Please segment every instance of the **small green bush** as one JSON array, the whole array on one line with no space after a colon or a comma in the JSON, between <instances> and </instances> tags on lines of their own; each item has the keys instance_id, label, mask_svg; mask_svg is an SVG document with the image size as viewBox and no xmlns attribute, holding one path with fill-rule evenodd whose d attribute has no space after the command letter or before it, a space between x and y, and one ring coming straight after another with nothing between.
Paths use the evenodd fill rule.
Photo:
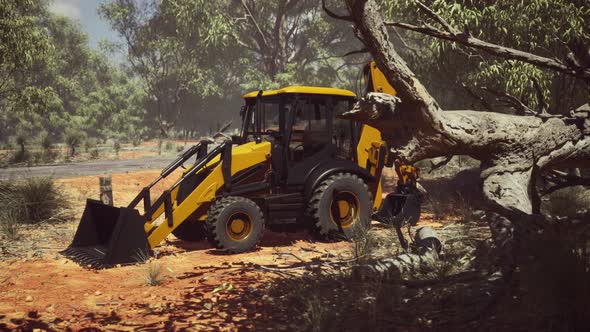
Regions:
<instances>
[{"instance_id":1,"label":"small green bush","mask_svg":"<svg viewBox=\"0 0 590 332\"><path fill-rule=\"evenodd\" d=\"M26 150L26 145L28 141L28 136L23 133L19 133L15 138L15 140L16 144L20 147L20 151L24 153Z\"/></svg>"},{"instance_id":2,"label":"small green bush","mask_svg":"<svg viewBox=\"0 0 590 332\"><path fill-rule=\"evenodd\" d=\"M142 142L141 138L137 137L133 137L135 138L132 138L132 144L135 148L136 147L140 146Z\"/></svg>"},{"instance_id":3,"label":"small green bush","mask_svg":"<svg viewBox=\"0 0 590 332\"><path fill-rule=\"evenodd\" d=\"M97 141L96 139L91 137L92 138L87 138L84 142L84 148L86 153L91 153L91 151L97 147Z\"/></svg>"},{"instance_id":4,"label":"small green bush","mask_svg":"<svg viewBox=\"0 0 590 332\"><path fill-rule=\"evenodd\" d=\"M166 141L164 149L166 150L164 151L170 151L174 150L175 146L175 143L171 141Z\"/></svg>"},{"instance_id":5,"label":"small green bush","mask_svg":"<svg viewBox=\"0 0 590 332\"><path fill-rule=\"evenodd\" d=\"M115 140L113 144L113 148L114 150L116 155L118 156L121 149L121 145L120 141L116 140Z\"/></svg>"},{"instance_id":6,"label":"small green bush","mask_svg":"<svg viewBox=\"0 0 590 332\"><path fill-rule=\"evenodd\" d=\"M46 132L44 132L40 135L39 140L39 142L44 151L49 151L54 147L54 143L52 138L50 134Z\"/></svg>"},{"instance_id":7,"label":"small green bush","mask_svg":"<svg viewBox=\"0 0 590 332\"><path fill-rule=\"evenodd\" d=\"M61 209L67 207L67 203L63 195L50 177L42 177L40 178L28 178L22 182L6 181L0 182L0 204L5 211L10 209L10 213L3 214L3 219L18 220L18 224L35 224L49 219L56 216Z\"/></svg>"},{"instance_id":8,"label":"small green bush","mask_svg":"<svg viewBox=\"0 0 590 332\"><path fill-rule=\"evenodd\" d=\"M15 151L12 156L10 160L10 164L26 163L30 161L31 161L32 157L31 153L29 151L20 149L16 151Z\"/></svg>"},{"instance_id":9,"label":"small green bush","mask_svg":"<svg viewBox=\"0 0 590 332\"><path fill-rule=\"evenodd\" d=\"M80 146L85 137L84 133L78 130L72 129L68 129L67 131L66 129L64 140L67 145L70 149L70 157L74 157L76 153L76 148Z\"/></svg>"},{"instance_id":10,"label":"small green bush","mask_svg":"<svg viewBox=\"0 0 590 332\"><path fill-rule=\"evenodd\" d=\"M90 158L93 159L98 159L100 155L99 152L100 151L96 148L95 148L91 150L90 151Z\"/></svg>"},{"instance_id":11,"label":"small green bush","mask_svg":"<svg viewBox=\"0 0 590 332\"><path fill-rule=\"evenodd\" d=\"M2 149L7 150L13 150L14 148L14 147L13 143L9 140L7 141L3 144Z\"/></svg>"},{"instance_id":12,"label":"small green bush","mask_svg":"<svg viewBox=\"0 0 590 332\"><path fill-rule=\"evenodd\" d=\"M162 139L158 139L158 155L161 155L163 143L163 140Z\"/></svg>"}]
</instances>

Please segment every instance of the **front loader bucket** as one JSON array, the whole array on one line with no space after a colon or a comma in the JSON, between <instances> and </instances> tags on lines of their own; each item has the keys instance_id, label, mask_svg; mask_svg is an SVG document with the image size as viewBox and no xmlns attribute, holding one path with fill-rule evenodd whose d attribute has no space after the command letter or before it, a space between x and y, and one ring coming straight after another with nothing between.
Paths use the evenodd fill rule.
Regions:
<instances>
[{"instance_id":1,"label":"front loader bucket","mask_svg":"<svg viewBox=\"0 0 590 332\"><path fill-rule=\"evenodd\" d=\"M144 221L137 210L129 208L119 208L103 204L99 201L88 199L80 222L72 243L62 254L85 266L100 268L108 267L120 264L129 264L138 262L141 258L149 254L149 246L144 228Z\"/></svg>"}]
</instances>

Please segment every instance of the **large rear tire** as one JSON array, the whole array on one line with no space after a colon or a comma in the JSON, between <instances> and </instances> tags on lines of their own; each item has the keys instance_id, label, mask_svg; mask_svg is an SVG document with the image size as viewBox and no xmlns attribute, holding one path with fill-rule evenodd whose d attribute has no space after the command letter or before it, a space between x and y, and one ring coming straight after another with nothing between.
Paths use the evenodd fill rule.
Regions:
<instances>
[{"instance_id":1,"label":"large rear tire","mask_svg":"<svg viewBox=\"0 0 590 332\"><path fill-rule=\"evenodd\" d=\"M208 217L206 223L208 240L215 248L225 250L231 253L239 253L255 249L261 238L264 230L264 221L262 212L259 206L252 200L242 197L230 197L222 198L215 202L209 210Z\"/></svg>"},{"instance_id":2,"label":"large rear tire","mask_svg":"<svg viewBox=\"0 0 590 332\"><path fill-rule=\"evenodd\" d=\"M321 238L331 240L345 239L349 240L366 233L370 225L372 208L372 197L365 182L356 175L348 173L338 173L321 182L315 189L308 204L307 213L313 224L314 229Z\"/></svg>"}]
</instances>

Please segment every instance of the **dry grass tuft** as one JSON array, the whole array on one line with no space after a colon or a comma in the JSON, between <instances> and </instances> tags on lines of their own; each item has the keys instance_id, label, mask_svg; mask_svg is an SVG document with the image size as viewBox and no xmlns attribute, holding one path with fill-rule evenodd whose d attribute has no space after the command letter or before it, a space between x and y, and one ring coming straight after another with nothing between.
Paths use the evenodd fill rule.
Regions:
<instances>
[{"instance_id":1,"label":"dry grass tuft","mask_svg":"<svg viewBox=\"0 0 590 332\"><path fill-rule=\"evenodd\" d=\"M27 224L38 224L42 222L54 221L64 221L61 217L61 212L68 207L67 201L61 191L55 184L52 178L29 178L21 182L11 181L0 181L0 204L3 208L0 212L0 228L3 234L9 239L17 239L18 225Z\"/></svg>"},{"instance_id":2,"label":"dry grass tuft","mask_svg":"<svg viewBox=\"0 0 590 332\"><path fill-rule=\"evenodd\" d=\"M136 258L138 262L142 263L144 266L141 275L143 279L145 285L150 286L157 286L161 284L166 277L162 264L158 261L157 256L151 258L147 252L139 251Z\"/></svg>"},{"instance_id":3,"label":"dry grass tuft","mask_svg":"<svg viewBox=\"0 0 590 332\"><path fill-rule=\"evenodd\" d=\"M0 232L9 240L13 241L19 239L18 219L14 212L14 210L9 208L4 208L0 213Z\"/></svg>"}]
</instances>

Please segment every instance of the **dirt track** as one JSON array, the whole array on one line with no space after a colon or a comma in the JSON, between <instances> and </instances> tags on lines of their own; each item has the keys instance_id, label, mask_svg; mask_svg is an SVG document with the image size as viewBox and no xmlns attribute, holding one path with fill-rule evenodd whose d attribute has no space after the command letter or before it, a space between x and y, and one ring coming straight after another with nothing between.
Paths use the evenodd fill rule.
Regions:
<instances>
[{"instance_id":1,"label":"dirt track","mask_svg":"<svg viewBox=\"0 0 590 332\"><path fill-rule=\"evenodd\" d=\"M51 176L55 178L64 178L94 175L108 174L151 169L159 169L164 167L174 159L173 155L168 157L148 158L124 160L115 160L93 161L70 163L52 165L24 167L0 168L0 180L15 179L32 177Z\"/></svg>"}]
</instances>

